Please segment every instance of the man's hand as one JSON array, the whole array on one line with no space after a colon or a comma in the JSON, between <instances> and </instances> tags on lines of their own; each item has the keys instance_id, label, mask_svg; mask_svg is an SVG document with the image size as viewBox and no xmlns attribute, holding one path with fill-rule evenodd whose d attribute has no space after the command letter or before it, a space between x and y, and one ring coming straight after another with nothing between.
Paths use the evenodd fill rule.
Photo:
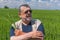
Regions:
<instances>
[{"instance_id":1,"label":"man's hand","mask_svg":"<svg viewBox=\"0 0 60 40\"><path fill-rule=\"evenodd\" d=\"M21 35L28 34L24 36L28 38L27 39L30 37L31 38L40 38L38 39L43 40L43 33L39 31L34 31L26 33L23 32L17 29L15 31L15 36L20 36Z\"/></svg>"},{"instance_id":2,"label":"man's hand","mask_svg":"<svg viewBox=\"0 0 60 40\"><path fill-rule=\"evenodd\" d=\"M15 36L17 36L25 34L25 33L17 29L16 28L14 34L15 32Z\"/></svg>"},{"instance_id":3,"label":"man's hand","mask_svg":"<svg viewBox=\"0 0 60 40\"><path fill-rule=\"evenodd\" d=\"M43 37L43 33L39 31L33 31L32 36L32 38L38 38Z\"/></svg>"},{"instance_id":4,"label":"man's hand","mask_svg":"<svg viewBox=\"0 0 60 40\"><path fill-rule=\"evenodd\" d=\"M31 33L28 35L32 35L32 38L38 38L43 36L43 33L39 31L33 31L28 33ZM15 32L15 36L17 36L25 34L25 33L17 29L16 28L14 34Z\"/></svg>"}]
</instances>

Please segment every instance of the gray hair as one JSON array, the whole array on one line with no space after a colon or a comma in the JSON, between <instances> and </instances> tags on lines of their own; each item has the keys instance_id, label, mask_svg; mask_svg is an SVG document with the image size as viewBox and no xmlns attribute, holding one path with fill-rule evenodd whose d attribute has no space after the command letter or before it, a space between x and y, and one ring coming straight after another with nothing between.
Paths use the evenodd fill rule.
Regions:
<instances>
[{"instance_id":1,"label":"gray hair","mask_svg":"<svg viewBox=\"0 0 60 40\"><path fill-rule=\"evenodd\" d=\"M22 6L27 7L29 7L31 9L29 5L27 4L23 4L19 6L19 12L21 12L21 8Z\"/></svg>"}]
</instances>

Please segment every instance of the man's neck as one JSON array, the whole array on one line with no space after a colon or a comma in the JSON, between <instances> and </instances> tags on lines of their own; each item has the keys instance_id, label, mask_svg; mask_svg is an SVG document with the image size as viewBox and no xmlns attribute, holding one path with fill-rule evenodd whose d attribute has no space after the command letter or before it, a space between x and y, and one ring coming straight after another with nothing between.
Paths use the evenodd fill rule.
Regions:
<instances>
[{"instance_id":1,"label":"man's neck","mask_svg":"<svg viewBox=\"0 0 60 40\"><path fill-rule=\"evenodd\" d=\"M27 25L31 22L29 21L22 21L22 23L25 25Z\"/></svg>"}]
</instances>

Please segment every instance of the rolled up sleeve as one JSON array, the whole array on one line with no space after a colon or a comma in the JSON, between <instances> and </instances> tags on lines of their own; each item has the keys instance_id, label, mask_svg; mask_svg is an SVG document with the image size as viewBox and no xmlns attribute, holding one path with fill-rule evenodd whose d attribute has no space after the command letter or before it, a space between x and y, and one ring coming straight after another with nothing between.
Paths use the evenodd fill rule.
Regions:
<instances>
[{"instance_id":1,"label":"rolled up sleeve","mask_svg":"<svg viewBox=\"0 0 60 40\"><path fill-rule=\"evenodd\" d=\"M10 29L10 37L15 35L14 32L15 29L12 27Z\"/></svg>"},{"instance_id":2,"label":"rolled up sleeve","mask_svg":"<svg viewBox=\"0 0 60 40\"><path fill-rule=\"evenodd\" d=\"M41 23L38 28L37 30L40 31L45 35L44 27L42 23Z\"/></svg>"}]
</instances>

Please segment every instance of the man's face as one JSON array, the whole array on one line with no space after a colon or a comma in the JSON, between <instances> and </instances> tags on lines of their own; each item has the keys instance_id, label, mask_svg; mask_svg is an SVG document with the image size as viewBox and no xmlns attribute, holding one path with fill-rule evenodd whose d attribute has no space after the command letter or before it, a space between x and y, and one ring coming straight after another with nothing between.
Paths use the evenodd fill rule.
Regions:
<instances>
[{"instance_id":1,"label":"man's face","mask_svg":"<svg viewBox=\"0 0 60 40\"><path fill-rule=\"evenodd\" d=\"M31 14L32 12L30 8L28 7L22 6L21 9L20 17L21 17L23 21L31 21L32 15Z\"/></svg>"}]
</instances>

